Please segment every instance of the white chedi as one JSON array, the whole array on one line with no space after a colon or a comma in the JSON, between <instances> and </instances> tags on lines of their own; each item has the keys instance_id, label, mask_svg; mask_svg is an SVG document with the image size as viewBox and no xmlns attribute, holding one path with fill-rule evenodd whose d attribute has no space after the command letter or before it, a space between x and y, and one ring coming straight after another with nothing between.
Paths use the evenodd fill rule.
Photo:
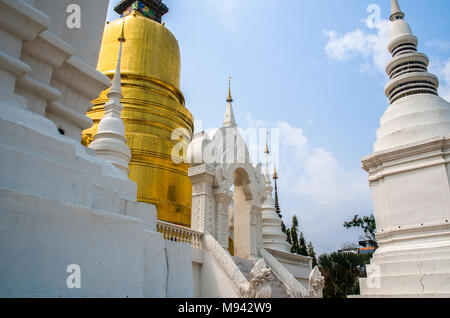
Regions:
<instances>
[{"instance_id":1,"label":"white chedi","mask_svg":"<svg viewBox=\"0 0 450 318\"><path fill-rule=\"evenodd\" d=\"M450 150L450 104L438 95L438 78L427 71L429 61L426 55L417 51L418 38L414 36L408 23L404 20L405 14L401 11L398 0L391 0L392 11L391 18L391 37L388 47L393 59L388 63L386 70L390 79L385 89L390 105L381 119L373 154L362 159L363 167L369 174L369 181L372 193L377 231L376 235L378 247L366 269L369 277L360 279L360 292L362 296L393 297L450 297L450 174L450 164L448 157Z\"/></svg>"},{"instance_id":2,"label":"white chedi","mask_svg":"<svg viewBox=\"0 0 450 318\"><path fill-rule=\"evenodd\" d=\"M287 239L286 234L283 233L281 227L282 221L276 212L274 201L272 195L272 191L273 189L271 185L270 176L266 176L266 185L267 197L262 206L262 225L263 239L264 247L285 252L290 252L290 246L286 239Z\"/></svg>"},{"instance_id":3,"label":"white chedi","mask_svg":"<svg viewBox=\"0 0 450 318\"><path fill-rule=\"evenodd\" d=\"M263 243L265 248L267 248L285 252L290 252L290 246L287 240L286 234L282 232L282 221L276 212L275 203L272 194L273 188L271 183L271 179L268 166L268 158L269 152L268 141L266 141L266 152L265 150L266 158L265 185L265 190L267 194L266 198L263 203L262 208L262 223Z\"/></svg>"},{"instance_id":4,"label":"white chedi","mask_svg":"<svg viewBox=\"0 0 450 318\"><path fill-rule=\"evenodd\" d=\"M426 55L417 51L418 39L413 33L409 24L404 19L405 15L401 10L397 0L391 0L391 16L390 39L388 48L393 57L385 69L390 79L385 88L385 93L389 100L390 105L380 120L380 126L377 132L377 140L374 146L374 151L378 152L440 136L446 136L450 131L450 104L438 95L439 80L436 76L428 72L429 59Z\"/></svg>"},{"instance_id":5,"label":"white chedi","mask_svg":"<svg viewBox=\"0 0 450 318\"><path fill-rule=\"evenodd\" d=\"M119 40L120 44L119 55L116 70L109 93L107 95L109 100L104 107L104 115L99 124L97 133L94 137L94 141L88 146L96 151L97 156L109 162L113 165L127 178L129 173L129 164L131 157L131 153L129 148L126 144L125 129L121 114L123 107L120 101L122 97L121 82L120 68L122 49L122 43L125 41L123 35Z\"/></svg>"}]
</instances>

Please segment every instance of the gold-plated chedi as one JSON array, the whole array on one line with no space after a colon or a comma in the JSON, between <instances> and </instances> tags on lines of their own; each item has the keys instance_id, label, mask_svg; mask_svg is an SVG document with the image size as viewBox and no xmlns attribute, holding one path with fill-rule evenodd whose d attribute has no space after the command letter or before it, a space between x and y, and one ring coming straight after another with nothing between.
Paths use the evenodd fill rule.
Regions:
<instances>
[{"instance_id":1,"label":"gold-plated chedi","mask_svg":"<svg viewBox=\"0 0 450 318\"><path fill-rule=\"evenodd\" d=\"M174 145L181 144L186 149L192 137L193 129L193 117L185 107L184 97L180 90L180 53L177 40L165 26L142 15L137 11L123 18L107 24L104 33L97 69L111 78L113 78L119 45L118 39L122 31L123 22L126 41L123 46L121 70L123 98L121 102L124 107L122 114L127 142L132 154L129 178L137 183L137 201L155 204L157 208L158 219L190 227L192 186L187 174L189 165L184 161L178 164L172 160ZM86 146L91 142L103 114L108 91L104 91L93 103L93 108L88 114L95 124L83 132L83 142ZM172 140L173 131L181 128L184 133L178 140ZM183 149L175 159L182 159Z\"/></svg>"}]
</instances>

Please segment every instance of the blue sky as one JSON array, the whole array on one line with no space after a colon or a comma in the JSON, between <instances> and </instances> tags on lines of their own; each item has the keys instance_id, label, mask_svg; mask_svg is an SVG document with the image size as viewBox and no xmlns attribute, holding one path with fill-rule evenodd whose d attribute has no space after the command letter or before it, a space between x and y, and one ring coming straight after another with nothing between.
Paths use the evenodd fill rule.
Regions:
<instances>
[{"instance_id":1,"label":"blue sky","mask_svg":"<svg viewBox=\"0 0 450 318\"><path fill-rule=\"evenodd\" d=\"M343 229L342 224L356 214L367 215L373 212L366 172L362 170L360 158L371 153L380 119L388 104L383 89L388 79L383 70L389 55L387 51L389 6L389 0L187 0L164 0L171 11L163 18L166 24L179 41L182 60L181 89L185 96L187 107L205 129L221 126L225 112L228 74L232 73L234 106L237 123L242 128L279 128L280 134L279 193L282 212L288 225L293 214L298 214L301 229L308 241L312 241L318 253L335 251L345 242L357 241L360 231ZM415 34L419 39L419 51L426 53L431 61L430 70L441 79L440 95L450 100L450 21L448 17L450 2L446 0L400 0L400 4ZM366 11L370 4L380 5L381 20L377 27L369 28L365 22L370 14ZM111 21L119 17L111 9L119 0L111 0L107 21Z\"/></svg>"}]
</instances>

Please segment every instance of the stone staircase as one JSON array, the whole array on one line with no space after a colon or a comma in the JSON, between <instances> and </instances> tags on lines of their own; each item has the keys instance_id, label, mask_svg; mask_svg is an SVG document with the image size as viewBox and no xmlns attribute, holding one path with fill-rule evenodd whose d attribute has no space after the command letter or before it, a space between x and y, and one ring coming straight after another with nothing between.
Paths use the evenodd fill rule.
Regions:
<instances>
[{"instance_id":1,"label":"stone staircase","mask_svg":"<svg viewBox=\"0 0 450 318\"><path fill-rule=\"evenodd\" d=\"M272 274L271 286L272 290L272 298L291 298L287 292L281 281L274 275ZM250 273L255 263L253 260L239 258L237 257L233 257L233 259L235 263L239 268L247 280L249 280Z\"/></svg>"}]
</instances>

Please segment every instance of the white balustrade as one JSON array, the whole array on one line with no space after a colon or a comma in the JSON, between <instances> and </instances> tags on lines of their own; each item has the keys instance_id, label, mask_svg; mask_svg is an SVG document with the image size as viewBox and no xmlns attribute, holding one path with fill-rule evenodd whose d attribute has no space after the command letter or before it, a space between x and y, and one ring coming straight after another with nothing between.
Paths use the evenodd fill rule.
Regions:
<instances>
[{"instance_id":1,"label":"white balustrade","mask_svg":"<svg viewBox=\"0 0 450 318\"><path fill-rule=\"evenodd\" d=\"M183 243L187 243L192 245L192 247L200 249L202 248L202 239L203 233L198 231L192 230L192 229L173 224L161 221L157 221L157 231L162 234L164 239L166 240Z\"/></svg>"}]
</instances>

